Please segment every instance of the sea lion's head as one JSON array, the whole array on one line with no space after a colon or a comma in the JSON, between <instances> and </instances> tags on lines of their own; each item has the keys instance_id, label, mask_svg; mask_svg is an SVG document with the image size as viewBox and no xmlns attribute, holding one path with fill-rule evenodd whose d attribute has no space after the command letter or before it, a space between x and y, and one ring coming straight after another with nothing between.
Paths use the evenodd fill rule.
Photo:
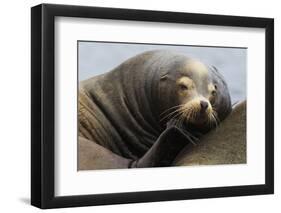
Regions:
<instances>
[{"instance_id":1,"label":"sea lion's head","mask_svg":"<svg viewBox=\"0 0 281 213\"><path fill-rule=\"evenodd\" d=\"M187 125L199 128L210 128L216 125L228 115L231 110L231 102L229 92L226 83L215 67L210 67L199 61L194 59L184 59L184 63L181 57L173 63L168 72L162 74L160 78L160 95L164 104L160 118L166 123L171 120L173 120L175 124L180 126Z\"/></svg>"}]
</instances>

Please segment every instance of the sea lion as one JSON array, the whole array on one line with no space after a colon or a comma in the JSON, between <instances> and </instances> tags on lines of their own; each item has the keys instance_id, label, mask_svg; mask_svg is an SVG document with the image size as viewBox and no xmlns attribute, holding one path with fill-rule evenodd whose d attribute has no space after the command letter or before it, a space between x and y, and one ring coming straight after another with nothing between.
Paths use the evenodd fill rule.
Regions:
<instances>
[{"instance_id":1,"label":"sea lion","mask_svg":"<svg viewBox=\"0 0 281 213\"><path fill-rule=\"evenodd\" d=\"M169 166L185 145L196 140L198 136L207 132L225 118L231 111L231 102L229 92L225 81L218 71L214 66L209 66L199 61L188 57L184 55L166 50L155 50L142 53L129 59L107 73L80 82L79 87L79 144L79 169L100 168L100 165L90 167L89 163L85 166L82 162L90 162L87 158L92 158L93 165L100 160L100 156L96 157L95 152L103 153L103 157L113 159L120 163L116 168ZM98 148L86 149L87 155L80 152L85 146L86 140L97 144ZM103 168L113 168L106 164ZM103 149L110 150L110 154L104 150Z\"/></svg>"}]
</instances>

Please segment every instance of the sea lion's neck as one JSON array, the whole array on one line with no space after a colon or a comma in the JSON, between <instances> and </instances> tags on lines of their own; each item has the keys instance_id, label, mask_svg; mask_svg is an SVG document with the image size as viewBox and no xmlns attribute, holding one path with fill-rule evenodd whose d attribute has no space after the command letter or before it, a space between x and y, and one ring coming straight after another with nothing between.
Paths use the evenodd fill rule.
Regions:
<instances>
[{"instance_id":1,"label":"sea lion's neck","mask_svg":"<svg viewBox=\"0 0 281 213\"><path fill-rule=\"evenodd\" d=\"M124 63L120 66L115 69L112 73L113 78L118 79L117 86L122 93L122 98L123 98L127 108L133 110L133 116L140 125L149 132L153 134L158 136L161 132L161 128L159 124L159 91L158 87L159 77L159 72L157 72L152 68L150 55L146 56L143 56L136 61L133 59L129 61Z\"/></svg>"},{"instance_id":2,"label":"sea lion's neck","mask_svg":"<svg viewBox=\"0 0 281 213\"><path fill-rule=\"evenodd\" d=\"M130 158L135 156L140 157L151 147L160 134L159 126L156 119L153 116L153 111L149 102L150 100L146 95L148 85L143 84L135 77L124 76L117 69L108 73L86 81L82 84L84 89L88 92L90 98L99 112L98 120L95 123L99 132L100 137L95 136L95 140L98 140L98 143L102 145L114 142L118 148L117 153ZM102 137L102 135L107 135L107 137Z\"/></svg>"}]
</instances>

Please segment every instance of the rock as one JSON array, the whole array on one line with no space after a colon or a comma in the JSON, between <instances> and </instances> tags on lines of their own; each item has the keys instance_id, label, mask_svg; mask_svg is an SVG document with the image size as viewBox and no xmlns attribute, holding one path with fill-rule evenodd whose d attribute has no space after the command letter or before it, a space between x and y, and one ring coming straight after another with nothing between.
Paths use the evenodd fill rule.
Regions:
<instances>
[{"instance_id":1,"label":"rock","mask_svg":"<svg viewBox=\"0 0 281 213\"><path fill-rule=\"evenodd\" d=\"M246 163L246 101L245 101L235 106L231 114L219 125L219 127L205 135L202 138L196 145L188 145L178 156L174 162L174 165L178 166L195 165L207 165L230 164L242 164Z\"/></svg>"}]
</instances>

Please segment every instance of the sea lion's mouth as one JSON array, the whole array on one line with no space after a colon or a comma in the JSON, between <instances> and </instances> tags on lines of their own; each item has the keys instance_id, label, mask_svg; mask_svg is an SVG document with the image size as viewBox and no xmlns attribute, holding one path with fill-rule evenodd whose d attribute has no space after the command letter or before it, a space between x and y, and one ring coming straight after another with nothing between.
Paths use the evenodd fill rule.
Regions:
<instances>
[{"instance_id":1,"label":"sea lion's mouth","mask_svg":"<svg viewBox=\"0 0 281 213\"><path fill-rule=\"evenodd\" d=\"M214 127L218 126L219 120L217 116L217 114L213 107L208 103L208 105L203 108L201 103L201 106L199 101L199 104L193 103L183 104L170 108L172 109L171 111L166 113L162 118L162 120L171 121L175 125L179 127L190 126L188 125L197 126L207 126Z\"/></svg>"},{"instance_id":2,"label":"sea lion's mouth","mask_svg":"<svg viewBox=\"0 0 281 213\"><path fill-rule=\"evenodd\" d=\"M196 124L200 124L207 123L209 115L205 112L200 111L196 113L193 114L195 115L191 118L187 118L186 121L190 123Z\"/></svg>"},{"instance_id":3,"label":"sea lion's mouth","mask_svg":"<svg viewBox=\"0 0 281 213\"><path fill-rule=\"evenodd\" d=\"M217 114L213 108L209 107L207 110L203 110L199 108L193 107L187 107L186 105L182 105L182 106L176 109L164 116L168 120L172 121L173 124L179 127L187 126L191 125L194 126L206 126L215 127L218 125L219 121Z\"/></svg>"},{"instance_id":4,"label":"sea lion's mouth","mask_svg":"<svg viewBox=\"0 0 281 213\"><path fill-rule=\"evenodd\" d=\"M206 112L199 111L192 114L194 115L190 117L187 117L185 122L186 122L188 126L188 124L192 124L194 126L202 126L217 127L219 123L219 118L218 120L217 113L212 109Z\"/></svg>"}]
</instances>

